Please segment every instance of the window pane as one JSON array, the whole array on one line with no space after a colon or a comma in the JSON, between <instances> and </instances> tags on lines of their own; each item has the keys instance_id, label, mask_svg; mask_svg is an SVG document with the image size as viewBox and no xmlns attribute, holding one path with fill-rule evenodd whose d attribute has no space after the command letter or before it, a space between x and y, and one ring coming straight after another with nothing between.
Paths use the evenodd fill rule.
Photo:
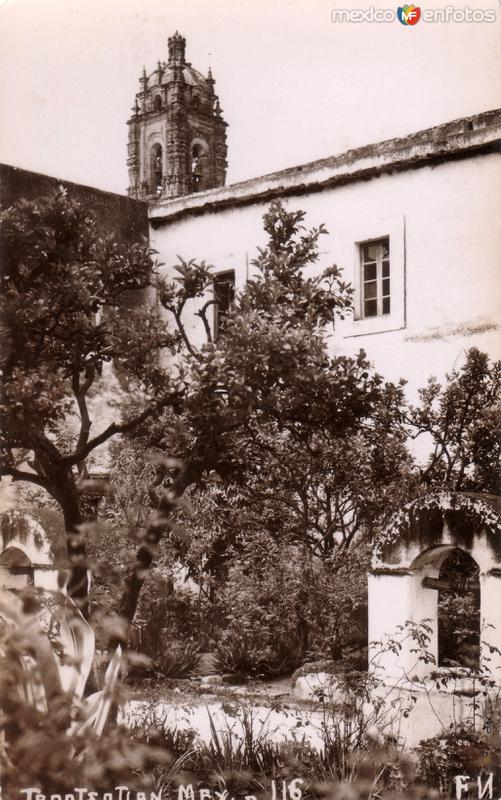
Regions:
<instances>
[{"instance_id":1,"label":"window pane","mask_svg":"<svg viewBox=\"0 0 501 800\"><path fill-rule=\"evenodd\" d=\"M385 277L389 277L390 272L390 268L389 261L385 260L382 263L382 274L383 278Z\"/></svg>"},{"instance_id":2,"label":"window pane","mask_svg":"<svg viewBox=\"0 0 501 800\"><path fill-rule=\"evenodd\" d=\"M363 251L364 261L373 261L377 259L380 252L380 242L368 244L363 246Z\"/></svg>"},{"instance_id":3,"label":"window pane","mask_svg":"<svg viewBox=\"0 0 501 800\"><path fill-rule=\"evenodd\" d=\"M389 238L386 238L381 241L382 246L382 258L384 259L388 259L389 257Z\"/></svg>"},{"instance_id":4,"label":"window pane","mask_svg":"<svg viewBox=\"0 0 501 800\"><path fill-rule=\"evenodd\" d=\"M364 281L369 281L376 280L377 274L377 267L376 262L372 264L368 264L364 265Z\"/></svg>"},{"instance_id":5,"label":"window pane","mask_svg":"<svg viewBox=\"0 0 501 800\"><path fill-rule=\"evenodd\" d=\"M364 299L369 300L367 299L372 299L377 297L377 281L372 281L364 284Z\"/></svg>"},{"instance_id":6,"label":"window pane","mask_svg":"<svg viewBox=\"0 0 501 800\"><path fill-rule=\"evenodd\" d=\"M390 278L384 278L382 282L382 293L383 297L385 296L389 296L390 294Z\"/></svg>"},{"instance_id":7,"label":"window pane","mask_svg":"<svg viewBox=\"0 0 501 800\"><path fill-rule=\"evenodd\" d=\"M389 314L390 312L390 297L384 297L382 303L382 313L385 314Z\"/></svg>"},{"instance_id":8,"label":"window pane","mask_svg":"<svg viewBox=\"0 0 501 800\"><path fill-rule=\"evenodd\" d=\"M364 304L364 317L377 316L377 300L366 300Z\"/></svg>"}]
</instances>

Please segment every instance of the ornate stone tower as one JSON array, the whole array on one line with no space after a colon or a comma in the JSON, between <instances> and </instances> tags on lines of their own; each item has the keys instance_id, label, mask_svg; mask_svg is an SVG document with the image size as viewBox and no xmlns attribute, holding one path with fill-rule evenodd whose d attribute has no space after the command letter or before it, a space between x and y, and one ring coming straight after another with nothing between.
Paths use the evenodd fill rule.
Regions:
<instances>
[{"instance_id":1,"label":"ornate stone tower","mask_svg":"<svg viewBox=\"0 0 501 800\"><path fill-rule=\"evenodd\" d=\"M171 198L224 185L227 165L226 127L214 86L215 82L209 69L207 79L185 60L186 39L177 32L168 41L168 62L158 62L157 69L148 76L144 68L140 81L141 89L136 96L132 117L128 120L129 132L127 163L130 183L128 192L130 196L152 201Z\"/></svg>"}]
</instances>

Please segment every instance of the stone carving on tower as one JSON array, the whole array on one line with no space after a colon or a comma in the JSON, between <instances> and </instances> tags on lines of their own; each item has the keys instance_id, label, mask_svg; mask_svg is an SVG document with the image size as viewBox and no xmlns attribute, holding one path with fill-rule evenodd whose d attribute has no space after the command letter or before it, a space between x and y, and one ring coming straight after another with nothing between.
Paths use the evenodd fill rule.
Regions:
<instances>
[{"instance_id":1,"label":"stone carving on tower","mask_svg":"<svg viewBox=\"0 0 501 800\"><path fill-rule=\"evenodd\" d=\"M159 61L156 70L148 76L144 68L140 80L141 90L137 93L132 117L128 121L129 131L127 164L129 173L129 196L153 202L177 197L225 185L227 163L226 127L219 101L214 89L215 82L210 69L206 78L185 60L186 39L177 32L168 39L168 63Z\"/></svg>"}]
</instances>

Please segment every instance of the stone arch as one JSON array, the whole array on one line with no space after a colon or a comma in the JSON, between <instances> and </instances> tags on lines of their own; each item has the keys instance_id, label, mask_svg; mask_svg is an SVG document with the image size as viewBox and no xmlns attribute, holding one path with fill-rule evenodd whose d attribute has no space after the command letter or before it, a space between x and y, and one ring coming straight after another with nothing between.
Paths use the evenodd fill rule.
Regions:
<instances>
[{"instance_id":1,"label":"stone arch","mask_svg":"<svg viewBox=\"0 0 501 800\"><path fill-rule=\"evenodd\" d=\"M161 194L163 182L164 169L163 156L163 149L161 144L157 141L150 146L149 157L149 188L151 194Z\"/></svg>"},{"instance_id":2,"label":"stone arch","mask_svg":"<svg viewBox=\"0 0 501 800\"><path fill-rule=\"evenodd\" d=\"M195 192L203 190L206 186L209 167L209 146L207 142L200 137L196 137L191 141L189 157L190 191Z\"/></svg>"},{"instance_id":3,"label":"stone arch","mask_svg":"<svg viewBox=\"0 0 501 800\"><path fill-rule=\"evenodd\" d=\"M411 608L413 622L419 622L419 617L429 620L432 631L429 649L438 668L461 667L475 671L479 669L481 632L480 571L477 562L466 550L453 544L443 544L426 549L411 562L410 571L414 578L414 596Z\"/></svg>"},{"instance_id":4,"label":"stone arch","mask_svg":"<svg viewBox=\"0 0 501 800\"><path fill-rule=\"evenodd\" d=\"M52 525L52 532L37 518L38 514L17 510L10 510L0 515L0 586L16 590L30 584L38 588L57 591L66 579L68 566L65 550L65 543L58 540L64 537L64 526L58 515L47 514L47 519Z\"/></svg>"},{"instance_id":5,"label":"stone arch","mask_svg":"<svg viewBox=\"0 0 501 800\"><path fill-rule=\"evenodd\" d=\"M18 590L30 585L34 585L34 572L33 565L25 550L10 543L0 554L0 584L4 579L12 590Z\"/></svg>"},{"instance_id":6,"label":"stone arch","mask_svg":"<svg viewBox=\"0 0 501 800\"><path fill-rule=\"evenodd\" d=\"M55 664L63 690L81 697L91 667L94 650L94 634L65 592L65 585L69 572L66 551L66 539L62 515L46 509L32 511L10 510L0 515L0 620L14 626L23 626L34 619L44 632L50 629L58 630L58 638L64 657L60 658L59 651L54 650ZM28 586L33 586L38 603L27 612L23 607L21 591Z\"/></svg>"},{"instance_id":7,"label":"stone arch","mask_svg":"<svg viewBox=\"0 0 501 800\"><path fill-rule=\"evenodd\" d=\"M436 663L417 663L410 640L397 652L386 652L381 663L387 679L398 679L411 672L422 679L431 674L439 665L438 617L441 569L453 552L459 551L474 562L477 568L482 646L479 655L479 667L483 668L488 663L490 669L501 675L501 656L488 652L490 647L501 648L501 609L498 598L501 587L501 498L488 495L443 492L418 499L396 513L384 533L374 556L369 579L369 647L373 657L377 647L376 643L408 623L418 624L423 620L429 620L430 633L430 649Z\"/></svg>"},{"instance_id":8,"label":"stone arch","mask_svg":"<svg viewBox=\"0 0 501 800\"><path fill-rule=\"evenodd\" d=\"M162 108L162 98L161 94L156 94L154 95L153 102L153 111L157 112L161 110Z\"/></svg>"},{"instance_id":9,"label":"stone arch","mask_svg":"<svg viewBox=\"0 0 501 800\"><path fill-rule=\"evenodd\" d=\"M475 671L479 670L482 627L481 620L479 567L475 560L465 551L460 548L453 548L441 562L437 584L437 663L438 667L462 667Z\"/></svg>"}]
</instances>

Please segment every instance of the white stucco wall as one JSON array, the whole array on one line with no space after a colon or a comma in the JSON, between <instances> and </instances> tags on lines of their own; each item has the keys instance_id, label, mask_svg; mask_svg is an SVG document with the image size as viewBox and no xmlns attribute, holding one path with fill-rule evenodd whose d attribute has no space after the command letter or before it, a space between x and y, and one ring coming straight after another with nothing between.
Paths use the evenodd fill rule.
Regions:
<instances>
[{"instance_id":1,"label":"white stucco wall","mask_svg":"<svg viewBox=\"0 0 501 800\"><path fill-rule=\"evenodd\" d=\"M356 242L390 233L392 288L392 315L386 319L339 322L333 343L339 353L352 354L363 348L378 370L389 379L407 378L412 399L431 374L442 378L445 372L461 365L466 348L475 346L498 358L501 354L501 339L497 325L501 304L500 256L501 252L501 155L491 153L374 178L287 199L289 209L304 209L309 227L325 223L330 233L319 240L322 254L317 269L335 262L353 283L358 265ZM167 272L178 257L204 259L218 271L235 269L237 288L242 286L252 270L251 262L266 239L262 226L262 217L270 203L258 203L176 218L151 231L152 241ZM201 342L202 330L192 318L191 327Z\"/></svg>"}]
</instances>

